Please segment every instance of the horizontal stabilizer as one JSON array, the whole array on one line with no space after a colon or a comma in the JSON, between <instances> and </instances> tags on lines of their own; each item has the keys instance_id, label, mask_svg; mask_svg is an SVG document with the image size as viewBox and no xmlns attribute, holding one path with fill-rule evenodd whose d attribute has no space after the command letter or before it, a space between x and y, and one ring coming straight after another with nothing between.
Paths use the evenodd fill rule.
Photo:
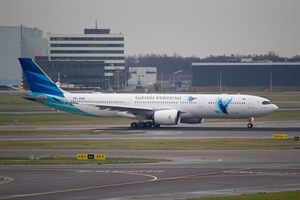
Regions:
<instances>
[{"instance_id":1,"label":"horizontal stabilizer","mask_svg":"<svg viewBox=\"0 0 300 200\"><path fill-rule=\"evenodd\" d=\"M39 102L42 103L46 102L47 98L47 97L43 95L35 96L28 95L25 95L21 97L28 100Z\"/></svg>"}]
</instances>

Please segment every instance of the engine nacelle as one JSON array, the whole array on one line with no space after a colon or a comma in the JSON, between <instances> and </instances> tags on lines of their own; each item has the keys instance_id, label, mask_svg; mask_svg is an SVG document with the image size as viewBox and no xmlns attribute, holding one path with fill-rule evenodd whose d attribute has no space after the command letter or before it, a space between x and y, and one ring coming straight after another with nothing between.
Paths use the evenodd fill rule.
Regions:
<instances>
[{"instance_id":1,"label":"engine nacelle","mask_svg":"<svg viewBox=\"0 0 300 200\"><path fill-rule=\"evenodd\" d=\"M204 119L202 118L191 118L187 119L182 119L181 118L180 123L193 124L203 123Z\"/></svg>"},{"instance_id":2,"label":"engine nacelle","mask_svg":"<svg viewBox=\"0 0 300 200\"><path fill-rule=\"evenodd\" d=\"M177 125L179 123L180 119L180 113L179 111L175 109L170 109L172 110L164 110L156 111L154 114L154 119L155 123L157 123L163 125Z\"/></svg>"}]
</instances>

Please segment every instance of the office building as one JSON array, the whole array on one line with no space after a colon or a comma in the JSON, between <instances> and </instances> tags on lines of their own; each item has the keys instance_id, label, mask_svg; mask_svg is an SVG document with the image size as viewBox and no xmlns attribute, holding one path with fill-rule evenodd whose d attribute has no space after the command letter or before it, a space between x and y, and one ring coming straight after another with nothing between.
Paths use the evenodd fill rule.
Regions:
<instances>
[{"instance_id":1,"label":"office building","mask_svg":"<svg viewBox=\"0 0 300 200\"><path fill-rule=\"evenodd\" d=\"M262 87L267 88L271 90L273 86L278 86L300 88L300 63L285 62L281 63L271 62L257 62L259 63L252 62L246 63L192 63L192 86L197 87L209 87L213 86L236 87Z\"/></svg>"},{"instance_id":2,"label":"office building","mask_svg":"<svg viewBox=\"0 0 300 200\"><path fill-rule=\"evenodd\" d=\"M95 65L97 62L99 67L99 72L103 73L103 77L101 74L101 83L106 82L106 84L101 84L104 88L114 87L119 90L124 80L120 81L119 78L125 76L120 76L120 72L124 74L125 67L124 56L124 35L120 33L121 34L114 34L110 33L110 29L97 29L97 27L94 29L85 29L83 34L55 34L49 33L47 38L48 42L48 56L50 62L55 61L64 62L70 62L74 63L79 62L94 62L91 64ZM89 68L82 67L81 73L88 73ZM74 73L71 70L70 73Z\"/></svg>"},{"instance_id":3,"label":"office building","mask_svg":"<svg viewBox=\"0 0 300 200\"><path fill-rule=\"evenodd\" d=\"M51 79L59 85L63 89L69 90L78 89L88 89L95 90L102 89L107 87L104 76L104 62L102 61L58 61L60 60L49 61L47 57L36 57L35 61Z\"/></svg>"},{"instance_id":4,"label":"office building","mask_svg":"<svg viewBox=\"0 0 300 200\"><path fill-rule=\"evenodd\" d=\"M19 57L26 57L33 58L36 56L46 56L46 40L43 36L43 31L36 28L25 27L21 25L22 26L0 26L0 85L3 86L9 85L18 86L21 84L22 74L22 70L18 60Z\"/></svg>"},{"instance_id":5,"label":"office building","mask_svg":"<svg viewBox=\"0 0 300 200\"><path fill-rule=\"evenodd\" d=\"M129 75L128 86L132 88L138 86L150 87L157 83L157 68L155 67L129 67Z\"/></svg>"}]
</instances>

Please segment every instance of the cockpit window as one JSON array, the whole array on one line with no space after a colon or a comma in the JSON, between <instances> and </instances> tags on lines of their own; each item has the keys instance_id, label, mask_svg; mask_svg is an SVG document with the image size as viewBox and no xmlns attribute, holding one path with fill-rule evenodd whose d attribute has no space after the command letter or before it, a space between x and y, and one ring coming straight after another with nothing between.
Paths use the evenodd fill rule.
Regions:
<instances>
[{"instance_id":1,"label":"cockpit window","mask_svg":"<svg viewBox=\"0 0 300 200\"><path fill-rule=\"evenodd\" d=\"M262 103L263 105L267 105L271 103L270 101L263 101Z\"/></svg>"}]
</instances>

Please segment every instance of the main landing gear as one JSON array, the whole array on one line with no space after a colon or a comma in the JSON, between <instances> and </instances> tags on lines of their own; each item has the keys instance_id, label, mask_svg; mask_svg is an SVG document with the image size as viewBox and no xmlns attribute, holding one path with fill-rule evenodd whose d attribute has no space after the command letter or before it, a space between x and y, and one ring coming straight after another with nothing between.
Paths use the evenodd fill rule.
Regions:
<instances>
[{"instance_id":1,"label":"main landing gear","mask_svg":"<svg viewBox=\"0 0 300 200\"><path fill-rule=\"evenodd\" d=\"M248 119L249 124L248 122L247 126L248 128L252 128L253 127L253 123L252 123L254 120L254 118L252 117Z\"/></svg>"},{"instance_id":2,"label":"main landing gear","mask_svg":"<svg viewBox=\"0 0 300 200\"><path fill-rule=\"evenodd\" d=\"M136 129L142 129L155 128L159 128L160 126L160 124L153 122L132 122L131 124L131 128Z\"/></svg>"}]
</instances>

